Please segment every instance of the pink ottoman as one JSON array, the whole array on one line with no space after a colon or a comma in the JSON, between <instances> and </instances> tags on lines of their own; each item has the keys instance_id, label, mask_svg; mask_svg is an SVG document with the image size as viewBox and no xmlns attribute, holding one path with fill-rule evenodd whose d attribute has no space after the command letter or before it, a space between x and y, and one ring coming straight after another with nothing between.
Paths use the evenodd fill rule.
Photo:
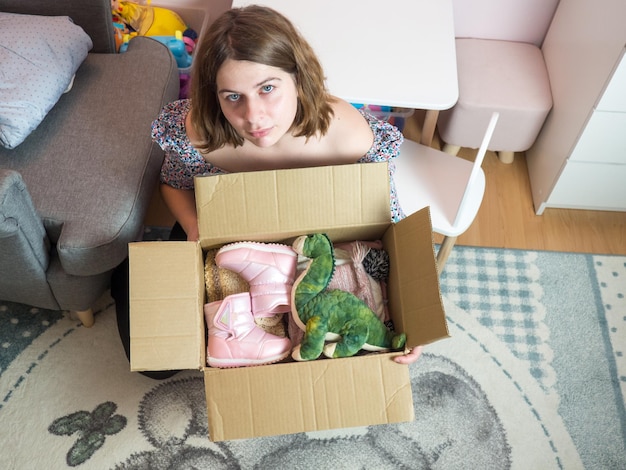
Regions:
<instances>
[{"instance_id":1,"label":"pink ottoman","mask_svg":"<svg viewBox=\"0 0 626 470\"><path fill-rule=\"evenodd\" d=\"M552 106L552 99L548 75L541 50L533 44L510 41L456 38L459 98L455 107L440 113L438 124L439 135L445 143L443 151L456 155L461 147L478 148L491 115L495 111L500 113L498 124L488 149L498 152L501 162L512 163L515 153L527 150L534 142Z\"/></svg>"}]
</instances>

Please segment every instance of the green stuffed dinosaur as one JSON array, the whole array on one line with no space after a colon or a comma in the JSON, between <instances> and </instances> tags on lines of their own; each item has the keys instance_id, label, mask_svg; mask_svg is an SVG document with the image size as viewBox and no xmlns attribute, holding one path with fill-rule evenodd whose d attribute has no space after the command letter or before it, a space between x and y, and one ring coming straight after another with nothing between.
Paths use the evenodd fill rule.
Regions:
<instances>
[{"instance_id":1,"label":"green stuffed dinosaur","mask_svg":"<svg viewBox=\"0 0 626 470\"><path fill-rule=\"evenodd\" d=\"M361 349L372 351L381 351L404 348L406 340L405 334L394 335L365 303L349 292L338 290L325 291L333 275L335 264L333 244L325 234L313 234L297 238L292 246L297 253L311 259L307 267L294 283L292 289L292 315L294 320L305 333L301 344L293 349L292 356L296 361L306 361L318 358L322 352L328 357L351 357ZM333 342L325 344L326 340Z\"/></svg>"}]
</instances>

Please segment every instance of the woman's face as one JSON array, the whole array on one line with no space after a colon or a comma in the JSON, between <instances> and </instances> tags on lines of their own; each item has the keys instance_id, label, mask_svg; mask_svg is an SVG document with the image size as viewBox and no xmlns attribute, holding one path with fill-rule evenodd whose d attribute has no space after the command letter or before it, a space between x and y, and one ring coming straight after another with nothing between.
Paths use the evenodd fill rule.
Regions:
<instances>
[{"instance_id":1,"label":"woman's face","mask_svg":"<svg viewBox=\"0 0 626 470\"><path fill-rule=\"evenodd\" d=\"M218 98L223 114L239 135L258 147L270 147L277 143L290 130L296 115L298 99L296 86L293 76L279 68L248 61L239 61L228 59L220 68L216 76Z\"/></svg>"}]
</instances>

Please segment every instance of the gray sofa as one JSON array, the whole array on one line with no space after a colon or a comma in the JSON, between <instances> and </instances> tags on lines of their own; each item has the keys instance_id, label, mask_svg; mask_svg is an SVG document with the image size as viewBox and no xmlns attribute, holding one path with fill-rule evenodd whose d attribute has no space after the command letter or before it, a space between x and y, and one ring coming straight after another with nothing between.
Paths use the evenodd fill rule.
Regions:
<instances>
[{"instance_id":1,"label":"gray sofa","mask_svg":"<svg viewBox=\"0 0 626 470\"><path fill-rule=\"evenodd\" d=\"M150 124L164 104L178 98L179 81L176 63L167 48L157 41L143 37L132 39L126 53L116 54L109 0L0 0L0 12L54 16L67 15L88 34L94 45L76 72L72 89L61 97L39 125L21 144L12 149L0 147L0 299L43 308L74 311L87 327L93 323L92 305L109 288L111 271L127 257L127 244L142 237L144 217L156 186L163 155L150 139Z\"/></svg>"}]
</instances>

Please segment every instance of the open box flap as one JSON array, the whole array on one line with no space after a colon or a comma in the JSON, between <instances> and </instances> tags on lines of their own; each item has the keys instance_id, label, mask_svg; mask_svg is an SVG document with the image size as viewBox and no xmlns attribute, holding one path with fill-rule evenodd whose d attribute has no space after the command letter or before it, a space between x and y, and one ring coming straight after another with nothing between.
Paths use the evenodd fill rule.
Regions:
<instances>
[{"instance_id":1,"label":"open box flap","mask_svg":"<svg viewBox=\"0 0 626 470\"><path fill-rule=\"evenodd\" d=\"M130 323L131 345L131 371L158 370L202 369L205 359L205 330L203 320L204 284L204 269L201 248L197 242L139 242L129 244L130 274Z\"/></svg>"},{"instance_id":2,"label":"open box flap","mask_svg":"<svg viewBox=\"0 0 626 470\"><path fill-rule=\"evenodd\" d=\"M359 239L376 239L381 237L390 220L389 194L389 180L387 163L361 164L227 174L195 178L195 186L200 238L203 248L209 248L233 241L277 241L277 233L283 241L304 234L319 232L322 228L335 242Z\"/></svg>"},{"instance_id":3,"label":"open box flap","mask_svg":"<svg viewBox=\"0 0 626 470\"><path fill-rule=\"evenodd\" d=\"M390 311L395 312L394 321L396 329L407 333L407 345L411 347L427 344L448 337L449 333L440 292L439 280L433 245L429 208L427 207L391 226L385 234L385 245L389 251L390 261L390 273L388 282Z\"/></svg>"},{"instance_id":4,"label":"open box flap","mask_svg":"<svg viewBox=\"0 0 626 470\"><path fill-rule=\"evenodd\" d=\"M408 367L393 362L391 354L378 354L341 359L318 360L305 363L289 363L237 369L205 369L205 384L210 440L215 441L266 436L281 434L411 421L414 417L413 401Z\"/></svg>"},{"instance_id":5,"label":"open box flap","mask_svg":"<svg viewBox=\"0 0 626 470\"><path fill-rule=\"evenodd\" d=\"M216 369L205 367L206 349L202 305L205 297L203 249L240 240L283 241L308 233L326 232L335 242L382 239L390 255L389 306L396 328L407 333L409 346L429 343L448 336L439 288L429 211L425 209L393 225L390 220L387 164L357 164L338 167L246 173L196 179L196 197L199 213L201 242L145 242L131 245L131 369L136 370L154 370L196 368L204 369L210 438L214 441L406 421L413 419L413 400L408 366L393 363L392 358L401 352L360 355L353 358L284 363L238 369Z\"/></svg>"}]
</instances>

